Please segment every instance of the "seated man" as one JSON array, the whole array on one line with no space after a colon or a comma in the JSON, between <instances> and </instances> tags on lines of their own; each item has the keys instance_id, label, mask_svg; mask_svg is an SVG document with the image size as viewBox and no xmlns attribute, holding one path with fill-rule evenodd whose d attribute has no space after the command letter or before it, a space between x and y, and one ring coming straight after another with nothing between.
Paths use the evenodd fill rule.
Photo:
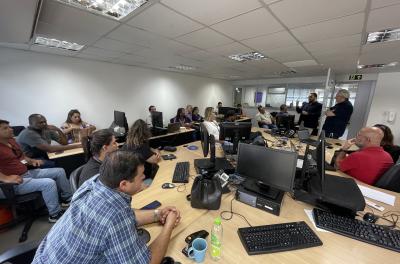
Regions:
<instances>
[{"instance_id":1,"label":"seated man","mask_svg":"<svg viewBox=\"0 0 400 264\"><path fill-rule=\"evenodd\" d=\"M383 133L378 127L365 127L360 130L355 139L348 140L343 146L336 159L335 164L337 168L355 178L365 183L372 185L393 165L392 157L388 153L384 151L380 144L383 137ZM358 146L360 150L346 156L346 151L354 144Z\"/></svg>"},{"instance_id":2,"label":"seated man","mask_svg":"<svg viewBox=\"0 0 400 264\"><path fill-rule=\"evenodd\" d=\"M13 138L13 131L10 127L8 121L0 120L0 181L8 183L14 183L18 184L14 188L17 195L38 191L42 192L43 199L47 207L49 214L49 222L56 222L61 216L63 212L60 207L59 200L58 189L60 190L62 202L66 207L69 204L72 194L70 186L65 174L64 169L60 168L38 169L28 170L26 164L36 167L40 166L43 161L32 159L25 156L19 146ZM4 195L0 190L0 196Z\"/></svg>"},{"instance_id":3,"label":"seated man","mask_svg":"<svg viewBox=\"0 0 400 264\"><path fill-rule=\"evenodd\" d=\"M152 127L152 112L156 112L157 111L155 106L154 105L150 105L148 109L149 113L149 114L146 118L146 122L148 126L148 127Z\"/></svg>"},{"instance_id":4,"label":"seated man","mask_svg":"<svg viewBox=\"0 0 400 264\"><path fill-rule=\"evenodd\" d=\"M235 122L236 118L236 113L232 110L230 110L226 113L225 118L225 122Z\"/></svg>"},{"instance_id":5,"label":"seated man","mask_svg":"<svg viewBox=\"0 0 400 264\"><path fill-rule=\"evenodd\" d=\"M47 125L47 121L45 117L39 114L33 114L29 116L29 127L25 129L21 132L17 138L17 142L21 147L26 156L38 159L45 160L44 167L54 167L55 165L53 161L48 160L47 152L56 152L81 147L81 144L67 145L67 139L64 133L60 129L55 126L51 125ZM53 140L62 145L51 145L52 140Z\"/></svg>"},{"instance_id":6,"label":"seated man","mask_svg":"<svg viewBox=\"0 0 400 264\"><path fill-rule=\"evenodd\" d=\"M180 212L174 207L168 207L158 210L132 210L131 205L132 196L140 190L144 177L144 168L143 161L136 155L126 151L116 151L107 155L101 167L99 176L93 177L84 183L74 195L70 208L64 214L57 224L53 227L38 247L35 257L32 263L36 264L41 263L113 263L117 264L124 263L160 263L166 252L172 231L180 220ZM138 237L137 226L148 224L158 222L163 226L159 236L148 246Z\"/></svg>"},{"instance_id":7,"label":"seated man","mask_svg":"<svg viewBox=\"0 0 400 264\"><path fill-rule=\"evenodd\" d=\"M276 116L287 116L289 115L288 110L286 104L282 104L280 107L280 112L278 112Z\"/></svg>"},{"instance_id":8,"label":"seated man","mask_svg":"<svg viewBox=\"0 0 400 264\"><path fill-rule=\"evenodd\" d=\"M273 118L270 113L265 110L265 108L260 105L259 107L258 105L258 111L259 111L256 115L256 120L258 123L260 127L265 128L272 129L277 128L276 125L273 124Z\"/></svg>"}]
</instances>

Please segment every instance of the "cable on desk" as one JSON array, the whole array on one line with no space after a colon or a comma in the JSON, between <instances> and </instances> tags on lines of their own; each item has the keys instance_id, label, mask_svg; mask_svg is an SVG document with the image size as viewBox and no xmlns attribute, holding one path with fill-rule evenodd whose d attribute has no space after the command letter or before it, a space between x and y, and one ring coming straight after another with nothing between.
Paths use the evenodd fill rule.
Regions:
<instances>
[{"instance_id":1,"label":"cable on desk","mask_svg":"<svg viewBox=\"0 0 400 264\"><path fill-rule=\"evenodd\" d=\"M185 183L177 186L177 191L180 192L185 192L186 190L186 184ZM183 187L183 189L180 188Z\"/></svg>"},{"instance_id":2,"label":"cable on desk","mask_svg":"<svg viewBox=\"0 0 400 264\"><path fill-rule=\"evenodd\" d=\"M400 212L398 211L389 211L384 213L380 216L381 215L376 215L377 217L382 219L390 223L392 224L390 225L379 225L382 226L390 228L400 228L397 224L399 222L400 218ZM375 216L375 214L373 208L369 205L368 204L366 208L370 209ZM363 217L363 215L356 214L359 215L357 216ZM390 216L390 220L389 218Z\"/></svg>"},{"instance_id":3,"label":"cable on desk","mask_svg":"<svg viewBox=\"0 0 400 264\"><path fill-rule=\"evenodd\" d=\"M230 207L230 211L226 211L226 210L221 212L220 215L221 218L227 221L231 220L233 217L233 215L235 215L239 216L246 221L249 226L252 227L252 226L246 218L242 215L238 213L234 212L233 211L233 200L236 198L232 198ZM231 215L228 217L224 217L224 213L225 214L228 213Z\"/></svg>"}]
</instances>

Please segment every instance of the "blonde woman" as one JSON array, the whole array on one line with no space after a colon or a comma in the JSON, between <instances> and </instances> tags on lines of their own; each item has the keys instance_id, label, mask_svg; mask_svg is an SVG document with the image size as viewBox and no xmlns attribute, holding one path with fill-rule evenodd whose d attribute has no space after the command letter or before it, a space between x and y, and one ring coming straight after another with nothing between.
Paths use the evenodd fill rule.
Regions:
<instances>
[{"instance_id":1,"label":"blonde woman","mask_svg":"<svg viewBox=\"0 0 400 264\"><path fill-rule=\"evenodd\" d=\"M216 141L220 141L219 140L220 129L218 123L216 122L216 118L213 107L207 107L205 110L204 122L203 123L207 130L210 135L214 135Z\"/></svg>"}]
</instances>

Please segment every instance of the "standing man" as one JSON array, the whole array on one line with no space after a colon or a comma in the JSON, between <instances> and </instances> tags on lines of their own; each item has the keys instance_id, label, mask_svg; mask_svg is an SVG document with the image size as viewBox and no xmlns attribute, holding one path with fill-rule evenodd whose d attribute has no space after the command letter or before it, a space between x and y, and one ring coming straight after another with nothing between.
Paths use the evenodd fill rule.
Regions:
<instances>
[{"instance_id":1,"label":"standing man","mask_svg":"<svg viewBox=\"0 0 400 264\"><path fill-rule=\"evenodd\" d=\"M317 129L318 127L319 122L318 122L321 115L322 108L322 104L317 101L317 94L315 93L310 93L308 97L308 103L304 102L302 106L303 107L300 107L296 106L296 110L300 115L299 123L304 122L304 127L313 129L312 135L317 135L318 131Z\"/></svg>"},{"instance_id":2,"label":"standing man","mask_svg":"<svg viewBox=\"0 0 400 264\"><path fill-rule=\"evenodd\" d=\"M78 148L82 146L79 142L79 144L67 145L67 138L63 132L60 129L53 125L48 125L46 119L43 115L39 114L33 114L29 116L29 127L23 130L16 139L18 143L21 147L24 153L27 157L44 160L43 168L55 167L55 162L48 160L47 152L55 152ZM57 142L61 145L51 145L52 140Z\"/></svg>"},{"instance_id":3,"label":"standing man","mask_svg":"<svg viewBox=\"0 0 400 264\"><path fill-rule=\"evenodd\" d=\"M62 264L77 263L105 263L112 264L133 263L137 264L160 263L165 255L173 229L180 222L180 212L173 206L157 210L134 210L131 206L132 197L140 191L144 177L144 165L139 156L127 151L116 151L107 155L100 168L100 174L86 181L75 193L70 207L59 221L50 231L38 247L35 257L32 263L36 264L55 263ZM137 227L152 223L158 223L163 226L160 233L148 247L140 238L137 231Z\"/></svg>"},{"instance_id":4,"label":"standing man","mask_svg":"<svg viewBox=\"0 0 400 264\"><path fill-rule=\"evenodd\" d=\"M148 127L152 127L152 112L156 112L157 111L155 106L154 105L150 105L148 109L149 113L148 117L146 118L146 122L148 126Z\"/></svg>"},{"instance_id":5,"label":"standing man","mask_svg":"<svg viewBox=\"0 0 400 264\"><path fill-rule=\"evenodd\" d=\"M341 137L344 133L347 125L353 112L353 106L349 100L350 95L348 91L344 89L340 89L337 93L335 97L336 101L336 105L332 107L327 111L325 112L326 118L323 128L325 130L325 134L329 137L338 139L337 138Z\"/></svg>"}]
</instances>

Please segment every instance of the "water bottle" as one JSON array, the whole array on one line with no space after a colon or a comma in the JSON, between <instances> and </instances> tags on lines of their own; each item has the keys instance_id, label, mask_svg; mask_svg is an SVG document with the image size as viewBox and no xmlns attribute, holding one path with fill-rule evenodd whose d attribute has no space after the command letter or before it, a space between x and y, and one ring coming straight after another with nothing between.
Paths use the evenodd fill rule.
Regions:
<instances>
[{"instance_id":1,"label":"water bottle","mask_svg":"<svg viewBox=\"0 0 400 264\"><path fill-rule=\"evenodd\" d=\"M214 221L214 223L211 232L211 248L210 252L211 254L211 258L215 261L219 260L221 257L221 251L222 243L223 231L221 223L221 218L217 217Z\"/></svg>"}]
</instances>

